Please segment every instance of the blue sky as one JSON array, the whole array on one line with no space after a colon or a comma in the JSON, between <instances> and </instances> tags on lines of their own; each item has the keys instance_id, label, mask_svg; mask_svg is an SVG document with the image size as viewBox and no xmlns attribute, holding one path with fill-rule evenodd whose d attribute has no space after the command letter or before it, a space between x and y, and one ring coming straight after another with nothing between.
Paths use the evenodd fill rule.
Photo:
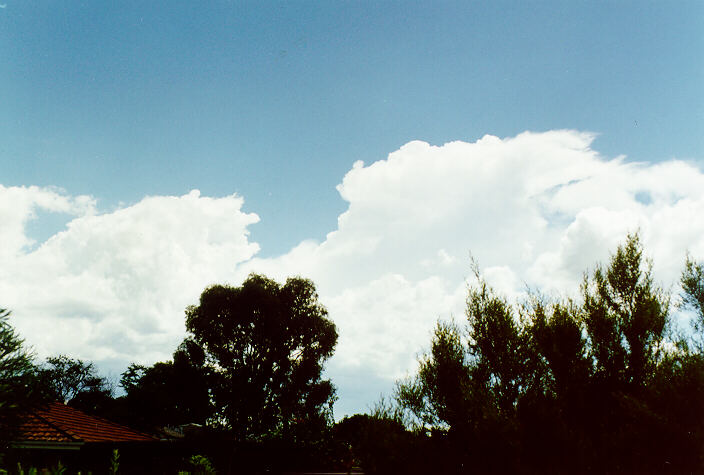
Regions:
<instances>
[{"instance_id":1,"label":"blue sky","mask_svg":"<svg viewBox=\"0 0 704 475\"><path fill-rule=\"evenodd\" d=\"M640 227L651 243L671 242L674 238L647 231L659 226L658 196L675 196L677 182L666 193L648 177L632 190L626 182L597 181L602 186L630 190L641 198L622 206L582 201L578 209L561 200L545 223L556 231L544 240L566 252L552 257L534 245L511 262L468 230L435 218L426 241L442 241L441 235L465 233L468 241L418 250L419 268L412 269L384 254L373 258L383 268L354 277L333 276L333 257L318 265L315 256L341 255L344 243L377 243L396 232L424 235L425 230L387 224L408 211L384 193L404 177L410 162L416 172L430 162L413 162L419 157L450 157L455 149L403 145L419 140L436 146L459 141L515 165L502 176L491 176L493 203L514 192L503 186L537 170L548 176L566 163L552 159L581 150L590 173L568 167L556 187L611 173L622 178L637 174L617 167L615 156L646 163L642 176L692 177L682 194L699 204L698 179L704 159L704 2L391 2L184 2L6 1L0 11L0 183L9 194L0 198L0 218L18 225L7 234L18 244L3 262L6 268L51 257L50 262L69 262L68 244L52 248L46 240L68 229L64 238L84 243L100 229L121 230L123 216L141 217L163 206L183 218L168 241L178 246L173 255L214 260L212 272L202 269L187 291L170 287L154 293L166 298L174 292L194 298L194 290L221 278L236 282L246 271L264 269L275 275L302 273L313 276L331 302L356 302L371 313L400 311L393 302L373 308L352 295L365 279L388 289L405 282L417 297L429 292L434 278L442 279L448 306L431 312L418 326L416 341L425 341L437 316L462 314L454 299L466 262L453 271L429 271L433 258L448 265L470 250L496 274L499 287L511 290L549 262L567 276L585 263L567 252L579 230L593 237L590 258L601 258L623 228L602 223L626 222ZM59 290L44 289L47 305L23 308L21 295L37 295L28 273L26 286L5 282L0 287L20 320L24 311L26 332L33 328L32 312L61 306L70 317L106 328L104 348L122 323L110 326L117 307L61 299ZM363 410L408 362L366 376L383 381L365 393L357 388L367 367L348 358L335 369L340 381L350 381L340 396L351 395L345 410ZM216 269L218 260L174 236L189 224L207 226L209 237L198 246L232 246L234 270ZM114 290L118 263L98 268L76 257L75 265L57 272L58 279L98 273L93 279ZM179 332L154 324L157 351L142 353L143 362L168 357ZM76 346L74 355L96 358L118 373L127 360L116 351L81 352ZM704 246L693 227L682 230L677 252ZM452 193L440 184L425 191L475 203L482 200L462 194L460 182ZM494 242L507 225L477 214ZM28 339L53 351L71 352L71 347L30 335ZM425 185L397 191L409 204ZM141 321L165 322L164 309L144 314ZM210 217L220 215L233 218L232 228L222 229ZM358 336L364 332L342 317L340 328ZM662 203L680 219L684 201ZM460 208L452 218L461 222L475 208ZM643 196L653 196L651 209L637 208ZM320 246L304 262L300 256L309 251L298 246ZM502 143L476 142L488 134L500 138ZM172 197L173 201L144 202L146 197ZM82 225L93 215L104 227ZM508 201L496 213L516 211ZM200 204L186 215L189 198ZM129 249L127 241L114 242L116 249ZM260 247L257 251L242 244L244 238ZM566 129L580 132L557 135L548 132ZM96 244L100 256L112 248ZM522 170L526 159L536 166ZM669 267L662 276L676 275Z\"/></svg>"},{"instance_id":2,"label":"blue sky","mask_svg":"<svg viewBox=\"0 0 704 475\"><path fill-rule=\"evenodd\" d=\"M488 133L502 137L528 130L566 128L598 132L598 149L607 156L625 154L641 161L704 156L704 34L704 5L700 2L213 2L81 2L75 1L9 2L0 12L0 165L4 185L52 185L97 197L101 210L156 194L181 194L195 187L212 196L240 193L263 220L250 230L267 255L283 252L303 238L322 239L344 207L334 187L355 160L376 161L410 140L417 139L440 145L450 140L474 140Z\"/></svg>"}]
</instances>

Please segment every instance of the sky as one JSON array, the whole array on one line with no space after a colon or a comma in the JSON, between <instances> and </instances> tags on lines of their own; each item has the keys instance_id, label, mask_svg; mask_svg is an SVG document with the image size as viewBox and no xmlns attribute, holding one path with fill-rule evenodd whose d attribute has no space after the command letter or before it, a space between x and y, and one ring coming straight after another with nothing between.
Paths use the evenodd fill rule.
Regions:
<instances>
[{"instance_id":1,"label":"sky","mask_svg":"<svg viewBox=\"0 0 704 475\"><path fill-rule=\"evenodd\" d=\"M472 255L491 284L511 298L519 298L528 286L556 296L575 292L584 271L605 260L628 233L639 230L659 282L673 292L687 252L704 261L704 2L449 2L314 2L6 1L0 5L0 305L13 310L12 322L40 358L60 353L93 361L106 373L117 377L131 361L148 364L168 358L184 336L184 311L209 284L240 284L249 272L261 272L280 280L295 274L313 279L341 337L326 373L338 387L335 417L367 410L401 378L413 371L438 319L462 319Z\"/></svg>"}]
</instances>

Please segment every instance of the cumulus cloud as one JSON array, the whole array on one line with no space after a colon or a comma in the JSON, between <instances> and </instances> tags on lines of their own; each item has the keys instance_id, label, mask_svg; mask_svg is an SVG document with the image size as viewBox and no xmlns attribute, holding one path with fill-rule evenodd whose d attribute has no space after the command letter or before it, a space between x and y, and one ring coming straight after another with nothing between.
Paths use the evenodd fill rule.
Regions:
<instances>
[{"instance_id":1,"label":"cumulus cloud","mask_svg":"<svg viewBox=\"0 0 704 475\"><path fill-rule=\"evenodd\" d=\"M94 206L70 208L75 200L52 191L35 188L7 189L8 196L21 196L29 205L24 205L25 216L15 219L16 225L2 231L3 243L8 236L25 247L15 246L15 254L3 257L3 269L13 269L0 275L0 293L3 299L2 305L13 309L17 327L40 353L67 353L94 360L149 361L168 356L183 335L183 311L186 306L196 302L199 294L205 286L229 277L238 263L248 260L258 251L257 245L248 241L247 226L257 221L258 216L241 212L242 198L233 195L217 199L202 197L195 191L180 197L148 197L136 204L110 213L96 214ZM51 211L69 209L78 214L63 231L56 234L34 250L23 252L28 240L21 229L31 217L32 206Z\"/></svg>"},{"instance_id":2,"label":"cumulus cloud","mask_svg":"<svg viewBox=\"0 0 704 475\"><path fill-rule=\"evenodd\" d=\"M87 196L69 197L59 189L47 188L40 188L35 186L23 187L5 187L0 184L0 234L3 244L0 248L0 258L3 263L25 251L34 244L34 240L28 237L25 231L28 221L36 217L37 212L41 210L57 213L63 213L75 216L95 213L95 201Z\"/></svg>"},{"instance_id":3,"label":"cumulus cloud","mask_svg":"<svg viewBox=\"0 0 704 475\"><path fill-rule=\"evenodd\" d=\"M472 252L491 284L511 297L520 296L528 286L553 294L574 293L585 270L606 259L628 232L639 230L648 253L654 258L656 277L667 286L676 281L687 251L704 260L704 172L695 164L674 160L649 164L602 156L592 148L593 134L564 130L520 135L503 139L487 135L474 143L452 142L438 147L415 140L369 166L357 161L336 188L349 206L323 242L304 241L283 255L269 259L256 258L257 245L249 241L247 227L259 218L241 211L241 197L207 198L195 192L181 197L152 197L110 213L98 213L93 199L40 188L0 188L0 237L6 245L0 253L3 268L13 270L0 276L0 303L15 310L15 323L35 347L47 353L66 352L83 358L149 362L168 357L183 334L183 308L195 302L204 286L216 282L239 283L250 271L260 272L281 280L293 274L312 278L340 333L339 345L327 372L340 386L342 412L362 410L378 396L376 392L355 403L344 402L348 393L363 397L355 386L366 382L350 375L367 375L376 382L391 381L414 368L416 355L427 345L437 318L462 318ZM72 214L68 227L34 249L25 228L38 209Z\"/></svg>"},{"instance_id":4,"label":"cumulus cloud","mask_svg":"<svg viewBox=\"0 0 704 475\"><path fill-rule=\"evenodd\" d=\"M488 281L511 298L521 297L527 288L537 288L551 295L576 294L584 271L605 260L629 232L639 231L655 265L656 275L667 287L678 279L687 249L701 257L704 252L704 195L704 173L694 165L674 160L653 164L630 162L623 157L605 158L590 147L595 135L566 130L543 133L525 133L504 140L488 135L473 143L453 142L438 147L416 140L369 166L357 161L337 189L349 208L338 218L338 226L322 243L304 242L278 259L253 259L242 267L248 270L260 269L282 277L297 272L314 278L342 334L332 366L337 369L365 367L390 380L413 368L415 355L427 345L437 318L462 318L467 279L470 274L470 252L479 262Z\"/></svg>"}]
</instances>

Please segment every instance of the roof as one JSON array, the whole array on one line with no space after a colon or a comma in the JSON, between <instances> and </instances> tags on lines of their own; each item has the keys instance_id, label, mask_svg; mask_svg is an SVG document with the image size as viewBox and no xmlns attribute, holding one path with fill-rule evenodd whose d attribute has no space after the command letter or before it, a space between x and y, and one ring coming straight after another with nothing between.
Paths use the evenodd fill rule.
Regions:
<instances>
[{"instance_id":1,"label":"roof","mask_svg":"<svg viewBox=\"0 0 704 475\"><path fill-rule=\"evenodd\" d=\"M43 408L35 411L27 415L20 428L20 433L16 440L23 445L51 444L60 445L72 445L86 443L119 442L144 442L157 440L151 436L99 417L91 416L79 410L58 402L54 402Z\"/></svg>"}]
</instances>

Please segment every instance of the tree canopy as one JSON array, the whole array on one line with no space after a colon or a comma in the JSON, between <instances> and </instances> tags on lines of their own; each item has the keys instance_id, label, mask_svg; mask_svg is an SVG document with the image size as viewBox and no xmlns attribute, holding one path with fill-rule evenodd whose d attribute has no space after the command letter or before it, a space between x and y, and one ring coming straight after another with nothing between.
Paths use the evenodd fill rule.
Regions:
<instances>
[{"instance_id":1,"label":"tree canopy","mask_svg":"<svg viewBox=\"0 0 704 475\"><path fill-rule=\"evenodd\" d=\"M383 400L371 414L350 416L333 427L332 410L336 389L323 375L325 361L333 354L338 334L311 281L295 276L283 284L253 273L238 287L216 285L203 290L198 304L186 308L186 338L167 361L148 366L131 364L119 382L127 394L115 400L108 382L98 375L93 364L63 356L52 357L37 367L8 321L9 312L0 309L0 442L8 442L20 414L46 394L77 407L154 433L164 427L197 423L206 427L185 432L182 447L210 456L225 471L239 469L346 468L360 462L366 473L464 473L470 470L480 473L704 473L704 270L704 264L688 257L681 277L681 304L673 307L669 294L655 283L638 235L630 235L606 263L585 274L578 299L550 299L534 291L521 302L509 302L486 282L475 264L475 283L468 288L465 321L438 322L428 352L421 356L417 373L397 384L394 401ZM694 316L691 333L675 332L671 311L675 309Z\"/></svg>"},{"instance_id":2,"label":"tree canopy","mask_svg":"<svg viewBox=\"0 0 704 475\"><path fill-rule=\"evenodd\" d=\"M65 355L49 357L37 370L39 378L52 399L65 403L69 403L73 406L91 411L95 410L97 406L103 405L112 398L113 392L111 385L105 378L99 376L94 364L85 362L79 359L71 358Z\"/></svg>"},{"instance_id":3,"label":"tree canopy","mask_svg":"<svg viewBox=\"0 0 704 475\"><path fill-rule=\"evenodd\" d=\"M334 387L330 381L322 378L323 364L332 355L337 339L336 326L327 317L327 310L319 302L314 284L309 280L297 277L290 278L282 285L262 275L252 274L238 287L218 285L207 288L201 295L199 305L188 307L186 314L186 326L190 336L188 340L201 349L203 354L202 366L209 379L215 414L210 421L232 432L239 440L256 440L276 435L292 437L316 424L323 424L330 418L334 396Z\"/></svg>"},{"instance_id":4,"label":"tree canopy","mask_svg":"<svg viewBox=\"0 0 704 475\"><path fill-rule=\"evenodd\" d=\"M133 364L122 374L120 384L126 393L123 410L127 421L134 426L147 430L153 430L166 426L177 426L190 423L205 424L213 414L213 408L210 399L207 376L203 370L204 356L201 348L190 340L186 340L175 350L172 361L158 362L149 367Z\"/></svg>"},{"instance_id":5,"label":"tree canopy","mask_svg":"<svg viewBox=\"0 0 704 475\"><path fill-rule=\"evenodd\" d=\"M40 392L35 390L34 367L31 354L24 347L24 343L7 320L11 312L5 309L0 309L0 448L10 441L22 413L33 406L37 402L41 400Z\"/></svg>"},{"instance_id":6,"label":"tree canopy","mask_svg":"<svg viewBox=\"0 0 704 475\"><path fill-rule=\"evenodd\" d=\"M423 434L441 438L456 471L469 464L479 471L629 472L654 473L704 470L704 431L700 427L704 412L704 357L668 332L670 303L668 295L653 282L650 263L644 256L638 235L630 235L611 257L608 266L599 266L583 280L581 301L550 301L535 294L521 305L511 304L498 294L476 272L477 282L468 292L466 325L438 323L429 352L421 358L418 374L397 385L396 400L413 418L415 427ZM684 302L701 315L704 267L688 259L682 279Z\"/></svg>"},{"instance_id":7,"label":"tree canopy","mask_svg":"<svg viewBox=\"0 0 704 475\"><path fill-rule=\"evenodd\" d=\"M698 263L688 256L682 276L681 281L683 292L683 305L695 311L694 328L700 333L704 333L704 263Z\"/></svg>"}]
</instances>

